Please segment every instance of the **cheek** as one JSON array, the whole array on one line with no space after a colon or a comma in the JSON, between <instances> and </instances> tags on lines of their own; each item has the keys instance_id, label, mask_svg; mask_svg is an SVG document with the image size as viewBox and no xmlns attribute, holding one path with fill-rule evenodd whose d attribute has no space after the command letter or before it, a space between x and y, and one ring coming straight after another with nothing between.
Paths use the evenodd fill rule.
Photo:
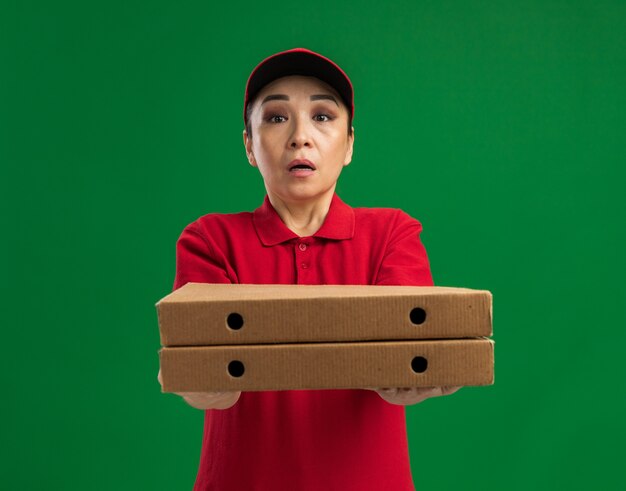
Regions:
<instances>
[{"instance_id":1,"label":"cheek","mask_svg":"<svg viewBox=\"0 0 626 491\"><path fill-rule=\"evenodd\" d=\"M260 134L256 142L253 143L253 149L259 168L267 169L275 166L281 157L281 147L276 138L268 138L268 135L264 135Z\"/></svg>"},{"instance_id":2,"label":"cheek","mask_svg":"<svg viewBox=\"0 0 626 491\"><path fill-rule=\"evenodd\" d=\"M262 132L257 133L257 138L254 144L254 149L258 155L265 155L271 152L271 146L272 139Z\"/></svg>"},{"instance_id":3,"label":"cheek","mask_svg":"<svg viewBox=\"0 0 626 491\"><path fill-rule=\"evenodd\" d=\"M276 149L282 147L281 142L283 142L287 131L286 125L277 125L275 126L266 126L259 130L257 144L260 150L266 152L274 152Z\"/></svg>"},{"instance_id":4,"label":"cheek","mask_svg":"<svg viewBox=\"0 0 626 491\"><path fill-rule=\"evenodd\" d=\"M346 138L342 135L336 134L334 137L331 144L329 144L328 149L333 155L339 159L343 159L348 149L348 142Z\"/></svg>"}]
</instances>

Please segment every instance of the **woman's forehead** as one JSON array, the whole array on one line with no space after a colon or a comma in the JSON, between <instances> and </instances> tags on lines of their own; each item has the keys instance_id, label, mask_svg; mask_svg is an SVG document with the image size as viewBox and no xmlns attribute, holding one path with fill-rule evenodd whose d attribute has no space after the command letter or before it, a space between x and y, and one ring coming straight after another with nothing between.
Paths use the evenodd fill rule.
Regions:
<instances>
[{"instance_id":1,"label":"woman's forehead","mask_svg":"<svg viewBox=\"0 0 626 491\"><path fill-rule=\"evenodd\" d=\"M279 78L271 82L261 89L256 98L256 99L261 100L266 96L270 94L277 93L302 92L300 91L323 93L330 93L340 99L339 95L335 89L323 81L315 77L298 75L291 75Z\"/></svg>"}]
</instances>

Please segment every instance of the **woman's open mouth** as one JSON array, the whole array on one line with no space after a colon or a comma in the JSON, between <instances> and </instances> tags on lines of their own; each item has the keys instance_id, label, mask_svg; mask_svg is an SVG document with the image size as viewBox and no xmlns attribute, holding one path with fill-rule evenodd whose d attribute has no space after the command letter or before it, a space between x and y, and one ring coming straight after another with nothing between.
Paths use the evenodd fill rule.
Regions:
<instances>
[{"instance_id":1,"label":"woman's open mouth","mask_svg":"<svg viewBox=\"0 0 626 491\"><path fill-rule=\"evenodd\" d=\"M289 165L288 169L291 174L297 177L305 177L311 175L316 169L315 165L311 162L305 159L294 159Z\"/></svg>"}]
</instances>

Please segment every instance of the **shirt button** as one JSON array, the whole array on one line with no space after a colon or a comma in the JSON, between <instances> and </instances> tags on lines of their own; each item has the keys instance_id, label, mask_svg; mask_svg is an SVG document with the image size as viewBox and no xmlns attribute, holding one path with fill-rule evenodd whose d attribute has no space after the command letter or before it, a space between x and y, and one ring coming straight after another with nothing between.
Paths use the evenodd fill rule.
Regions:
<instances>
[{"instance_id":1,"label":"shirt button","mask_svg":"<svg viewBox=\"0 0 626 491\"><path fill-rule=\"evenodd\" d=\"M307 269L308 267L308 263L303 263L305 262L301 263L302 270L303 269Z\"/></svg>"},{"instance_id":2,"label":"shirt button","mask_svg":"<svg viewBox=\"0 0 626 491\"><path fill-rule=\"evenodd\" d=\"M299 244L299 248L301 251L305 251L307 249L307 245L305 243L301 243Z\"/></svg>"}]
</instances>

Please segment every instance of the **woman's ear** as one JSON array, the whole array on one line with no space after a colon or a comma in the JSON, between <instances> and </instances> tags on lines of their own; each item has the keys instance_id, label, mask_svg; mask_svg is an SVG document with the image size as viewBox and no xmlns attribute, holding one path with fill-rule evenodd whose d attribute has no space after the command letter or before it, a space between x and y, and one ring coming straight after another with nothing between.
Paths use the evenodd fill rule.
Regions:
<instances>
[{"instance_id":1,"label":"woman's ear","mask_svg":"<svg viewBox=\"0 0 626 491\"><path fill-rule=\"evenodd\" d=\"M350 164L353 155L354 133L354 127L351 127L351 133L348 137L348 148L346 154L346 156L344 162L344 167Z\"/></svg>"},{"instance_id":2,"label":"woman's ear","mask_svg":"<svg viewBox=\"0 0 626 491\"><path fill-rule=\"evenodd\" d=\"M243 133L243 139L247 157L249 162L251 166L256 167L257 167L257 165L256 160L252 151L252 139L248 137L247 131L244 128Z\"/></svg>"}]
</instances>

